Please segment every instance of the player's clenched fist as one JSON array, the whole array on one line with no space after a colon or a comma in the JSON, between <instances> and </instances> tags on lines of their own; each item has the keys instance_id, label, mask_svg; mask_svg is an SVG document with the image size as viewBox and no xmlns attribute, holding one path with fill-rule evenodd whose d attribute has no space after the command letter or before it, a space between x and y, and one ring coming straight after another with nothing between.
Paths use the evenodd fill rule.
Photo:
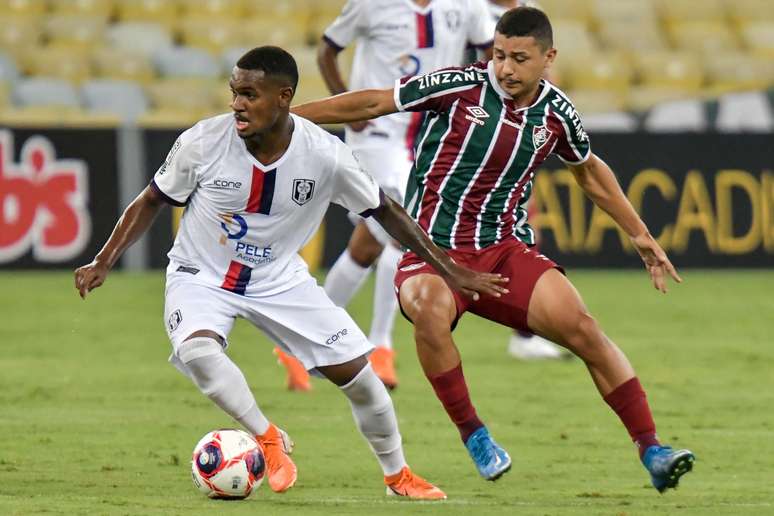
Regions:
<instances>
[{"instance_id":1,"label":"player's clenched fist","mask_svg":"<svg viewBox=\"0 0 774 516\"><path fill-rule=\"evenodd\" d=\"M75 287L79 292L81 298L85 299L87 293L103 284L109 271L108 267L104 264L95 260L90 263L75 270Z\"/></svg>"}]
</instances>

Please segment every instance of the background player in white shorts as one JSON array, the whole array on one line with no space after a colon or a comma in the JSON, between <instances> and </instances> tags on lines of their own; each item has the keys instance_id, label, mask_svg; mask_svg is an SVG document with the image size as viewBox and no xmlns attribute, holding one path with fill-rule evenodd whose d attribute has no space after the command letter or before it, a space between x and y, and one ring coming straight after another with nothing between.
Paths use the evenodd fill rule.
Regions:
<instances>
[{"instance_id":1,"label":"background player in white shorts","mask_svg":"<svg viewBox=\"0 0 774 516\"><path fill-rule=\"evenodd\" d=\"M565 350L547 339L524 331L514 330L509 339L508 352L511 356L524 360L534 360L568 358L574 356ZM527 0L489 0L490 12L495 24L505 12L513 8L524 6L535 7L539 8L539 2ZM556 83L556 75L553 69L547 77L551 82ZM536 241L537 239L539 244L539 235L534 227ZM517 232L516 237L521 236ZM530 241L525 241L528 245Z\"/></svg>"},{"instance_id":2,"label":"background player in white shorts","mask_svg":"<svg viewBox=\"0 0 774 516\"><path fill-rule=\"evenodd\" d=\"M462 65L468 44L490 51L494 25L485 0L349 0L338 17L325 31L319 47L318 62L323 77L332 95L347 91L337 64L337 55L345 47L356 41L350 89L388 88L401 77L423 73L443 67ZM397 385L392 347L392 332L397 306L393 283L398 261L402 253L382 228L372 220L355 217L356 226L347 250L338 258L326 278L325 289L331 299L339 306L346 306L366 278L371 266L378 258L372 320L369 339L377 347L369 358L376 373L390 389ZM365 123L352 124L346 128L345 140L363 168L370 173L389 196L401 202L413 161L414 140L419 131L423 118L421 113L399 113ZM288 384L292 388L302 388L309 383L302 378L296 381L291 373ZM304 369L288 367L289 373Z\"/></svg>"},{"instance_id":3,"label":"background player in white shorts","mask_svg":"<svg viewBox=\"0 0 774 516\"><path fill-rule=\"evenodd\" d=\"M383 223L392 236L445 271L450 284L477 298L477 290L494 295L503 290L494 276L481 275L455 265L430 240L395 202L384 196L370 176L361 170L347 147L331 134L288 112L299 76L293 56L276 47L260 47L245 54L237 63L230 82L233 113L201 121L180 136L151 183L124 212L108 241L92 263L75 270L75 285L82 297L103 283L108 272L126 248L146 231L165 202L186 207L177 236L169 255L165 310L166 328L174 350L170 360L191 379L203 393L256 436L264 449L270 486L276 492L286 491L295 483L297 474L284 435L259 409L240 369L225 354L228 336L236 316L247 319L311 368L334 382L349 399L358 428L370 444L384 472L388 493L415 498L446 498L441 490L412 473L405 462L395 414L388 392L369 366L366 355L373 348L345 311L332 303L310 275L297 252L318 228L330 201L366 216L371 214Z\"/></svg>"}]
</instances>

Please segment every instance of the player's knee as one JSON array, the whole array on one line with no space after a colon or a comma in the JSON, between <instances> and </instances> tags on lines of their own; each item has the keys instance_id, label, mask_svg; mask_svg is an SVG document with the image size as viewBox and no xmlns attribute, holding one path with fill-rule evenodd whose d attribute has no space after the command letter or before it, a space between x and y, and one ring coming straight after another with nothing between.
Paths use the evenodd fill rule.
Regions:
<instances>
[{"instance_id":1,"label":"player's knee","mask_svg":"<svg viewBox=\"0 0 774 516\"><path fill-rule=\"evenodd\" d=\"M181 343L176 351L177 355L181 362L187 365L199 358L217 355L223 351L221 344L214 338L210 336L197 336L194 334L190 338Z\"/></svg>"},{"instance_id":2,"label":"player's knee","mask_svg":"<svg viewBox=\"0 0 774 516\"><path fill-rule=\"evenodd\" d=\"M413 320L415 331L419 341L430 343L436 342L449 333L452 322L452 308L445 303L434 300L427 297L423 297L415 301L412 320Z\"/></svg>"},{"instance_id":3,"label":"player's knee","mask_svg":"<svg viewBox=\"0 0 774 516\"><path fill-rule=\"evenodd\" d=\"M370 243L361 243L363 242L353 245L348 248L350 255L355 262L362 267L370 267L378 258L382 251L382 247L377 243L376 244Z\"/></svg>"},{"instance_id":4,"label":"player's knee","mask_svg":"<svg viewBox=\"0 0 774 516\"><path fill-rule=\"evenodd\" d=\"M567 339L570 349L582 358L586 360L592 360L602 352L604 352L607 342L596 320L587 311L581 311L574 319L573 329Z\"/></svg>"}]
</instances>

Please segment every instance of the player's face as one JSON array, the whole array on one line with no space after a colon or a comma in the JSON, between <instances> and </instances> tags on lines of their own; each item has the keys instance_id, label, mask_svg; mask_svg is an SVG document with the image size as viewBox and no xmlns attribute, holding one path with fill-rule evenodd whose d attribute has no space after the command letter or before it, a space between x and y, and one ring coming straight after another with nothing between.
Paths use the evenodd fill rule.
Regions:
<instances>
[{"instance_id":1,"label":"player's face","mask_svg":"<svg viewBox=\"0 0 774 516\"><path fill-rule=\"evenodd\" d=\"M232 101L231 105L236 121L236 129L239 136L244 139L263 133L274 127L280 116L287 113L293 94L292 88L280 84L270 78L265 77L265 73L261 70L246 70L234 67L229 85L232 93Z\"/></svg>"},{"instance_id":2,"label":"player's face","mask_svg":"<svg viewBox=\"0 0 774 516\"><path fill-rule=\"evenodd\" d=\"M532 94L537 87L539 81L556 56L556 50L552 48L544 50L533 36L521 37L507 37L499 33L495 33L493 49L493 59L495 74L499 84L510 95L515 98L519 98L526 94Z\"/></svg>"}]
</instances>

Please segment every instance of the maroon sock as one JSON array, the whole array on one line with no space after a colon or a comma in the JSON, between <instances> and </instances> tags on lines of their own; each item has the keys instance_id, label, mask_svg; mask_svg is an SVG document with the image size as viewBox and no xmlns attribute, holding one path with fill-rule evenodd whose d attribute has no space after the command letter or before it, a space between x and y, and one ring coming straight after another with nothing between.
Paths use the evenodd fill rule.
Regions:
<instances>
[{"instance_id":1,"label":"maroon sock","mask_svg":"<svg viewBox=\"0 0 774 516\"><path fill-rule=\"evenodd\" d=\"M457 427L463 442L467 441L468 437L479 428L484 426L483 422L479 419L471 402L460 362L460 364L448 371L431 376L427 376L438 398L452 421Z\"/></svg>"},{"instance_id":2,"label":"maroon sock","mask_svg":"<svg viewBox=\"0 0 774 516\"><path fill-rule=\"evenodd\" d=\"M655 424L643 389L637 377L633 377L610 392L604 399L620 418L630 435L633 441L637 443L640 459L649 446L660 444L656 435Z\"/></svg>"}]
</instances>

